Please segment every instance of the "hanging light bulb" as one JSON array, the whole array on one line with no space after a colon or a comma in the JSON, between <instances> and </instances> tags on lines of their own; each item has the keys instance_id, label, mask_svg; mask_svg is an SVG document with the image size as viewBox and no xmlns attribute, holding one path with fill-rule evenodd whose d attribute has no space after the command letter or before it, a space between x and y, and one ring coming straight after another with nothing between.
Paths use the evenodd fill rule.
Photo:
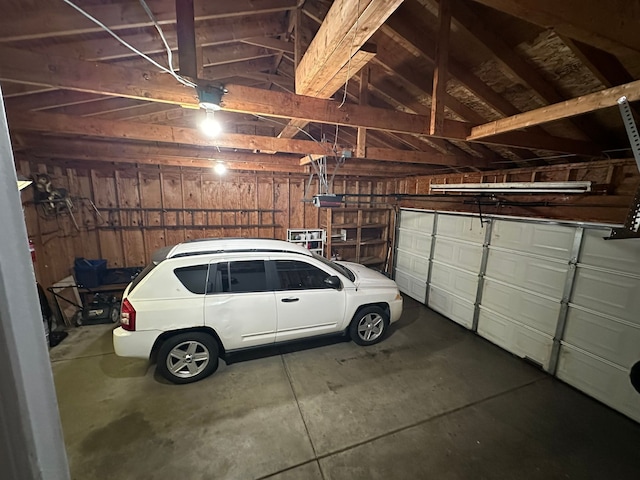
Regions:
<instances>
[{"instance_id":1,"label":"hanging light bulb","mask_svg":"<svg viewBox=\"0 0 640 480\"><path fill-rule=\"evenodd\" d=\"M219 161L215 164L214 169L215 173L219 175L222 175L226 173L227 169L226 165L223 162Z\"/></svg>"},{"instance_id":2,"label":"hanging light bulb","mask_svg":"<svg viewBox=\"0 0 640 480\"><path fill-rule=\"evenodd\" d=\"M222 132L222 128L220 124L214 117L214 110L210 109L206 109L204 119L200 123L200 128L204 134L210 137L214 137L218 136Z\"/></svg>"}]
</instances>

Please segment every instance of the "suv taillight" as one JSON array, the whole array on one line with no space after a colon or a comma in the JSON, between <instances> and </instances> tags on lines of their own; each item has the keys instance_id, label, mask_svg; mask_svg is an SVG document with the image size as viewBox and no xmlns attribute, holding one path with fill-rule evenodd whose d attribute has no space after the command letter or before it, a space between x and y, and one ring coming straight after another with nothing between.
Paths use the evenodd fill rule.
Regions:
<instances>
[{"instance_id":1,"label":"suv taillight","mask_svg":"<svg viewBox=\"0 0 640 480\"><path fill-rule=\"evenodd\" d=\"M136 323L136 312L128 300L129 299L124 299L121 310L121 325L124 330L131 331L135 331Z\"/></svg>"}]
</instances>

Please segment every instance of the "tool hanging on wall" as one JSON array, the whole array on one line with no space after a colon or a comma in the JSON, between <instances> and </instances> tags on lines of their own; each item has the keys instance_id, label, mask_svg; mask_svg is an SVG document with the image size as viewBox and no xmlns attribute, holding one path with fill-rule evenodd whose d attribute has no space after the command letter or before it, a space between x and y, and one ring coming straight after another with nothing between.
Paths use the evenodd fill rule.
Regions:
<instances>
[{"instance_id":1,"label":"tool hanging on wall","mask_svg":"<svg viewBox=\"0 0 640 480\"><path fill-rule=\"evenodd\" d=\"M39 207L43 215L48 218L68 214L72 221L76 230L79 231L80 227L74 214L74 202L66 189L62 188L55 188L48 174L36 174L34 180L34 201L37 207ZM76 201L89 210L98 221L97 224L104 223L104 219L91 199L80 197L73 197Z\"/></svg>"}]
</instances>

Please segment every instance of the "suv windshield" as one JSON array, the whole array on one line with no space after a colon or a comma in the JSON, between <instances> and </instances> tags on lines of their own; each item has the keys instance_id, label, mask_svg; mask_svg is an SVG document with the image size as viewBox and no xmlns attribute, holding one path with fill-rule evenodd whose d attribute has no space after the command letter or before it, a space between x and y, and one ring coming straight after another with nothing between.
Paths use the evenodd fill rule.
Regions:
<instances>
[{"instance_id":1,"label":"suv windshield","mask_svg":"<svg viewBox=\"0 0 640 480\"><path fill-rule=\"evenodd\" d=\"M319 260L331 268L347 278L352 281L355 281L355 275L347 268L343 266L333 262L319 255L314 252L311 252L314 258Z\"/></svg>"}]
</instances>

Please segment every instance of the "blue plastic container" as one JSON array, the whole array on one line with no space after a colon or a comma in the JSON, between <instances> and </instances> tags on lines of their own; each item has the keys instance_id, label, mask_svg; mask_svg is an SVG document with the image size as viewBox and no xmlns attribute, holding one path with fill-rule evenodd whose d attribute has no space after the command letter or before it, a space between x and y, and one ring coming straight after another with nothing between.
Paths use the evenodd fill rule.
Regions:
<instances>
[{"instance_id":1,"label":"blue plastic container","mask_svg":"<svg viewBox=\"0 0 640 480\"><path fill-rule=\"evenodd\" d=\"M101 285L107 269L107 260L103 259L92 259L76 258L74 262L74 269L76 281L78 284L88 288L95 288Z\"/></svg>"}]
</instances>

